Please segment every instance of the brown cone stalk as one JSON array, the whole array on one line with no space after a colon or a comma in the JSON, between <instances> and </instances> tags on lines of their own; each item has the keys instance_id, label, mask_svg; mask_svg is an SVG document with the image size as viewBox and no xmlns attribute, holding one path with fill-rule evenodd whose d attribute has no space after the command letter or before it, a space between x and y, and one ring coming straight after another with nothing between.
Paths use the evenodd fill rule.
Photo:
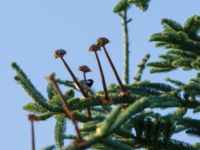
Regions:
<instances>
[{"instance_id":1,"label":"brown cone stalk","mask_svg":"<svg viewBox=\"0 0 200 150\"><path fill-rule=\"evenodd\" d=\"M126 89L125 89L119 76L113 63L109 55L105 46L105 45L109 43L109 40L107 38L103 37L99 38L98 38L96 42L96 44L100 47L102 47L105 53L106 57L107 58L112 69L118 82L120 86L120 91L121 91L120 93L121 95L125 95L126 93Z\"/></svg>"},{"instance_id":2,"label":"brown cone stalk","mask_svg":"<svg viewBox=\"0 0 200 150\"><path fill-rule=\"evenodd\" d=\"M86 78L86 73L91 72L91 70L87 65L83 65L79 67L79 71L83 72L83 74L84 80L88 80Z\"/></svg>"},{"instance_id":3,"label":"brown cone stalk","mask_svg":"<svg viewBox=\"0 0 200 150\"><path fill-rule=\"evenodd\" d=\"M36 115L30 114L28 115L28 119L31 123L31 142L32 150L35 150L35 134L34 125L34 121L38 121L39 119Z\"/></svg>"},{"instance_id":4,"label":"brown cone stalk","mask_svg":"<svg viewBox=\"0 0 200 150\"><path fill-rule=\"evenodd\" d=\"M83 72L83 76L85 81L87 80L86 75L86 73L91 72L91 70L87 65L83 65L79 67L79 71ZM89 107L87 108L88 116L91 117L92 117L91 111ZM87 94L87 89L86 92Z\"/></svg>"},{"instance_id":5,"label":"brown cone stalk","mask_svg":"<svg viewBox=\"0 0 200 150\"><path fill-rule=\"evenodd\" d=\"M110 97L109 97L107 88L105 79L102 67L98 56L97 51L100 50L100 46L95 44L94 44L90 46L89 51L96 53L95 54L96 59L98 64L98 66L100 73L103 87L104 91L105 99L106 101L110 101Z\"/></svg>"},{"instance_id":6,"label":"brown cone stalk","mask_svg":"<svg viewBox=\"0 0 200 150\"><path fill-rule=\"evenodd\" d=\"M63 49L59 49L55 51L53 56L55 57L53 58L60 58L68 71L70 74L73 80L80 90L84 97L88 97L88 95L85 91L84 89L80 84L76 77L67 63L64 59L64 56L67 54L65 50Z\"/></svg>"},{"instance_id":7,"label":"brown cone stalk","mask_svg":"<svg viewBox=\"0 0 200 150\"><path fill-rule=\"evenodd\" d=\"M60 99L62 103L62 105L64 109L66 115L69 116L70 120L71 119L74 126L75 130L77 134L77 139L78 141L82 141L82 139L77 123L76 118L75 120L74 114L70 106L67 102L60 89L58 86L56 81L55 80L55 74L49 74L51 75L47 76L47 80L48 80L53 84L54 88L59 96L60 96L61 99Z\"/></svg>"}]
</instances>

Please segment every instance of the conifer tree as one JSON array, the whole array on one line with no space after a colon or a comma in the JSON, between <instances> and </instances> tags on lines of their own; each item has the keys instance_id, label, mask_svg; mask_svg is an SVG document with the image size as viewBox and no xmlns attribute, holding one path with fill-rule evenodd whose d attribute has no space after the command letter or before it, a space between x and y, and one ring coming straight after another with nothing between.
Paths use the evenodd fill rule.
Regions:
<instances>
[{"instance_id":1,"label":"conifer tree","mask_svg":"<svg viewBox=\"0 0 200 150\"><path fill-rule=\"evenodd\" d=\"M144 11L148 9L149 0L121 0L114 9L114 12L120 14L124 23L124 44L125 56L124 61L125 66L124 83L120 79L112 58L106 48L106 44L109 44L109 39L102 37L96 40L98 41L88 49L95 55L101 76L103 91L99 90L94 91L90 87L92 83L88 81L84 73L84 80L78 80L75 73L70 67L65 59L67 53L64 49L59 49L54 52L54 57L61 61L70 75L72 79L65 80L59 79L54 73L47 76L48 83L47 88L48 97L46 98L36 89L34 85L17 63L13 62L12 67L16 73L14 78L30 97L33 101L23 106L24 109L32 114L27 118L31 121L32 133L32 150L35 150L34 133L34 121L44 121L50 118L55 118L55 143L42 149L45 150L79 150L87 148L101 150L132 150L136 149L159 150L196 150L200 149L200 142L195 144L188 143L171 138L175 134L184 132L189 136L193 136L200 137L200 120L184 116L190 108L194 113L200 113L200 104L199 100L200 92L200 76L199 72L200 58L200 37L198 33L200 26L200 16L195 15L187 19L184 26L175 21L170 19L163 19L162 22L164 29L162 32L154 34L150 37L150 41L155 42L157 47L163 47L168 51L164 54L160 55L161 61L148 63L149 54L145 55L138 67L137 73L129 84L129 69L128 48L129 44L128 37L128 28L127 11L133 5L135 5ZM165 83L157 83L149 81L143 81L141 77L146 66L151 66L151 73L162 72L168 72L182 67L184 71L193 70L197 70L197 75L187 83L167 78ZM109 62L114 74L117 80L116 84L112 84L107 86L100 60L98 55L104 51ZM66 127L67 121L71 121L75 130L73 136L66 132ZM154 108L167 109L172 110L169 114L163 115L162 113L154 112ZM64 94L60 89L60 85L65 85L68 89ZM86 65L80 69L84 72L90 72ZM67 139L72 141L66 148L64 144ZM80 97L75 97L75 92L79 92L83 95ZM174 110L168 108L176 108Z\"/></svg>"}]
</instances>

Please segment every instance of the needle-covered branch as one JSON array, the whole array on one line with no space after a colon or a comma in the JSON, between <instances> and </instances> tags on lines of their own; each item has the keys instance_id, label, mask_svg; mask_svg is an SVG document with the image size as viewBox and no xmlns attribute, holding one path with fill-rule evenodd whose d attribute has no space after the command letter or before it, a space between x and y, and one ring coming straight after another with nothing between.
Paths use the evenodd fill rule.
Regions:
<instances>
[{"instance_id":1,"label":"needle-covered branch","mask_svg":"<svg viewBox=\"0 0 200 150\"><path fill-rule=\"evenodd\" d=\"M125 55L126 66L125 71L124 80L126 84L123 84L117 71L105 46L110 41L104 37L98 39L96 43L89 48L95 55L99 69L103 90L96 90L92 93L88 92L93 84L93 80L89 83L85 73L91 71L87 65L80 66L79 70L83 72L83 80L78 79L75 74L64 59L66 51L62 49L55 50L54 58L60 58L71 77L72 81L65 79L66 80L55 79L54 75L48 76L47 94L49 98L45 98L37 89L23 71L16 63L12 63L12 68L16 71L15 79L17 82L31 98L33 102L26 104L23 108L28 111L36 114L29 118L32 123L32 134L33 132L33 121L44 121L50 118L55 118L56 122L55 129L55 146L46 147L44 150L52 150L56 148L61 150L80 150L89 148L93 149L124 150L130 150L146 148L149 149L199 150L199 142L193 145L177 140L172 139L173 135L184 131L189 135L200 137L200 122L198 118L193 118L185 117L189 109L196 113L200 112L200 104L199 100L200 92L200 73L194 78L190 79L189 83L185 83L170 78L166 79L170 84L164 83L146 81L142 81L141 78L148 59L150 55L146 55L139 67L135 80L136 81L129 85L129 60L129 55L128 51L129 45L127 25L130 22L126 15L128 7L134 4L143 10L147 10L149 0L140 1L136 0L125 1L121 0L117 6L115 11L122 17L123 21L125 36L124 46L126 50ZM165 54L160 56L163 61L149 63L148 65L153 67L151 72L165 72L177 69L181 67L184 69L191 69L200 70L200 60L200 39L197 33L200 26L200 17L196 15L187 20L183 26L175 21L168 19L163 19L162 23L164 27L164 31L152 35L150 40L155 41L157 46L165 47L169 51ZM103 71L105 67L100 63L99 53L101 46L105 53L106 57L117 80L118 84L114 83L107 87L106 81L106 77ZM71 120L76 133L65 133L66 121L67 119ZM167 109L171 112L164 115L162 114L162 109ZM66 139L73 141L66 147L64 147ZM77 96L76 91L81 92L82 96ZM32 149L35 149L34 142L32 142ZM64 85L61 91L59 84ZM158 108L161 112L156 112ZM86 108L89 113L87 114Z\"/></svg>"}]
</instances>

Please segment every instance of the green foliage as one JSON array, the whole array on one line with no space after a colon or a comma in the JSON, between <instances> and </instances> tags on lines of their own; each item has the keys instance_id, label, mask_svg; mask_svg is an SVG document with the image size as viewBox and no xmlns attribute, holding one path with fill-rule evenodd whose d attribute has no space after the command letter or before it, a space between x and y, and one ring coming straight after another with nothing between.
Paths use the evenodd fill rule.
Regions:
<instances>
[{"instance_id":1,"label":"green foliage","mask_svg":"<svg viewBox=\"0 0 200 150\"><path fill-rule=\"evenodd\" d=\"M112 149L116 149L116 147L127 149L132 149L130 146L130 138L136 142L138 138L147 139L153 142L163 142L170 141L171 137L175 131L176 126L170 125L171 121L165 119L157 115L152 112L148 112L140 113L146 108L159 108L180 107L184 104L176 96L176 88L164 83L138 82L137 84L133 84L126 87L129 91L129 96L128 94L124 100L122 97L116 95L119 87L113 84L109 88L111 92L112 98L115 104L120 103L129 104L128 108L122 110L122 104L115 107L102 106L101 105L101 101L103 97L79 98L74 98L74 91L70 90L66 92L65 97L70 100L67 100L73 109L74 110L79 110L79 112L75 112L75 116L77 120L83 123L80 129L82 133L84 139L88 141L90 145L99 143L102 147L109 147ZM29 103L23 107L29 111L37 113L40 120L45 120L55 115L57 116L56 119L55 135L56 147L60 150L63 146L65 138L69 138L73 139L77 137L72 135L70 137L66 136L64 131L66 123L65 122L66 117L63 112L60 108L58 112L53 109L49 109L49 106L57 108L61 107L61 104L59 102L59 98L55 92L52 92L52 87L49 93L53 93L50 100L45 100L45 105L47 105L47 108L42 105L36 101L32 103ZM199 89L195 86L190 87L195 83L186 85L173 81L175 84L180 85L183 90L192 89L198 90ZM93 118L89 118L84 114L83 110L89 106L91 107L93 106L92 110L93 114ZM190 128L194 129L194 126L187 127L185 124L181 123L180 118L176 118L179 124L188 128L188 133ZM134 128L136 132L136 136L132 134L129 130L125 130L122 128ZM70 149L78 149L79 145L73 145L73 144L68 147ZM142 94L135 90L138 88L142 89L147 92ZM152 143L150 141L149 145L144 145L144 147L152 147ZM113 145L113 143L119 143L120 146ZM102 135L107 140L101 140ZM170 146L174 144L178 144L172 142ZM151 96L146 93L152 93ZM177 111L176 115L177 114L182 114ZM30 86L22 86L26 88ZM131 117L134 120L130 121ZM187 123L187 120L182 122ZM178 143L179 146L184 146ZM102 107L93 107L95 106L100 106ZM149 91L154 91L154 95L152 92ZM135 96L136 92L138 96ZM116 136L117 134L117 138L113 138ZM152 137L149 135L155 135Z\"/></svg>"},{"instance_id":2,"label":"green foliage","mask_svg":"<svg viewBox=\"0 0 200 150\"><path fill-rule=\"evenodd\" d=\"M64 146L64 142L65 136L64 136L66 129L65 115L58 115L57 117L56 115L56 119L55 132L54 130L55 134L55 138L56 146L58 150L62 150L63 146Z\"/></svg>"},{"instance_id":3,"label":"green foliage","mask_svg":"<svg viewBox=\"0 0 200 150\"><path fill-rule=\"evenodd\" d=\"M175 31L175 32L179 31L183 31L184 30L182 26L180 26L182 25L177 22L176 21L165 18L163 19L162 20L162 25L163 25L165 30L168 31Z\"/></svg>"},{"instance_id":4,"label":"green foliage","mask_svg":"<svg viewBox=\"0 0 200 150\"><path fill-rule=\"evenodd\" d=\"M31 102L23 106L23 109L30 112L37 113L44 113L48 111L36 103L35 102Z\"/></svg>"},{"instance_id":5,"label":"green foliage","mask_svg":"<svg viewBox=\"0 0 200 150\"><path fill-rule=\"evenodd\" d=\"M41 122L41 120L46 120L50 118L54 115L54 113L48 112L47 113L43 113L37 116Z\"/></svg>"},{"instance_id":6,"label":"green foliage","mask_svg":"<svg viewBox=\"0 0 200 150\"><path fill-rule=\"evenodd\" d=\"M113 11L116 13L118 13L123 10L125 10L129 7L130 3L129 5L128 0L121 0L115 7Z\"/></svg>"},{"instance_id":7,"label":"green foliage","mask_svg":"<svg viewBox=\"0 0 200 150\"><path fill-rule=\"evenodd\" d=\"M73 82L71 81L66 80L64 81L60 79L58 79L56 80L58 84L63 85L69 87L73 88L71 89L76 89L77 90Z\"/></svg>"},{"instance_id":8,"label":"green foliage","mask_svg":"<svg viewBox=\"0 0 200 150\"><path fill-rule=\"evenodd\" d=\"M55 146L53 145L49 145L51 146L48 146L40 150L55 150Z\"/></svg>"},{"instance_id":9,"label":"green foliage","mask_svg":"<svg viewBox=\"0 0 200 150\"><path fill-rule=\"evenodd\" d=\"M175 21L168 19L163 19L162 22L164 29L162 32L154 34L151 36L150 41L152 41L156 42L156 46L159 47L163 47L168 50L166 54L162 55L161 56L162 61L148 63L150 64L147 65L152 67L151 71L152 73L159 72L167 72L178 68L182 68L185 70L193 69L198 70L200 69L199 65L200 63L199 58L200 52L199 54L200 46L200 39L198 35L199 30L200 26L200 16L195 15L189 18L188 18L184 26L182 26L178 23Z\"/></svg>"},{"instance_id":10,"label":"green foliage","mask_svg":"<svg viewBox=\"0 0 200 150\"><path fill-rule=\"evenodd\" d=\"M144 148L151 150L196 150L200 148L199 142L193 145L178 140L172 139L173 135L178 133L185 132L189 135L200 137L200 120L186 117L187 112L190 108L194 113L199 113L200 109L200 104L199 100L200 92L200 73L197 73L196 77L191 79L187 84L180 81L169 78L165 79L170 84L157 82L143 81L142 79L143 71L150 56L148 53L138 66L138 70L133 83L124 85L125 91L121 92L122 86L115 83L110 84L108 88L108 94L110 99L105 99L105 91L92 92L84 97L76 97L76 92L80 92L76 87L73 81L57 79L53 83L48 83L47 88L48 99L45 98L36 88L20 67L16 63L12 63L12 67L16 73L15 79L18 83L32 99L33 101L23 106L26 111L35 113L37 121L43 121L54 117L56 121L55 130L55 145L46 147L42 150L54 150L55 148L59 150L80 150L89 148L102 150L106 149L111 150L131 150ZM159 56L161 61L147 63L152 67L151 72L166 72L180 68L187 70L195 69L199 71L200 61L200 39L198 35L200 24L200 16L195 15L189 18L186 22L184 26L173 20L163 18L162 23L164 27L164 31L152 35L149 41L154 41L158 47L163 47L167 49L167 53ZM134 4L144 11L147 10L150 0L121 0L114 9L114 13L126 12L128 8ZM70 134L66 133L67 117L71 120L77 134ZM154 109L167 109L171 112L163 116L162 111L156 114ZM57 84L67 88L63 93L55 88ZM64 147L65 138L73 141L66 147ZM91 116L86 112L89 108L91 112ZM124 20L126 24L128 23L126 16ZM66 109L70 112L66 114ZM78 122L80 127L76 126Z\"/></svg>"},{"instance_id":11,"label":"green foliage","mask_svg":"<svg viewBox=\"0 0 200 150\"><path fill-rule=\"evenodd\" d=\"M49 100L50 99L52 99L55 94L55 92L53 88L53 86L50 82L47 87L47 92Z\"/></svg>"},{"instance_id":12,"label":"green foliage","mask_svg":"<svg viewBox=\"0 0 200 150\"><path fill-rule=\"evenodd\" d=\"M180 81L171 79L172 78L166 78L166 82L167 81L178 87L182 87L186 85Z\"/></svg>"},{"instance_id":13,"label":"green foliage","mask_svg":"<svg viewBox=\"0 0 200 150\"><path fill-rule=\"evenodd\" d=\"M196 143L195 145L194 143L194 147L198 149L200 148L200 143Z\"/></svg>"},{"instance_id":14,"label":"green foliage","mask_svg":"<svg viewBox=\"0 0 200 150\"><path fill-rule=\"evenodd\" d=\"M150 56L149 54L146 54L139 65L138 66L137 73L135 77L134 78L134 82L137 82L141 81L141 78L147 62L149 60Z\"/></svg>"},{"instance_id":15,"label":"green foliage","mask_svg":"<svg viewBox=\"0 0 200 150\"><path fill-rule=\"evenodd\" d=\"M123 150L121 149L126 150L133 150L133 148L132 147L128 145L123 143L116 140L108 139L104 139L102 142L107 146L109 146L116 149L117 150Z\"/></svg>"},{"instance_id":16,"label":"green foliage","mask_svg":"<svg viewBox=\"0 0 200 150\"><path fill-rule=\"evenodd\" d=\"M23 88L32 99L40 106L44 109L48 110L49 111L61 112L59 111L61 110L57 107L50 105L47 104L47 101L42 94L38 91L27 77L20 67L15 63L12 63L12 67L16 72L15 80L19 83L18 84L22 86Z\"/></svg>"},{"instance_id":17,"label":"green foliage","mask_svg":"<svg viewBox=\"0 0 200 150\"><path fill-rule=\"evenodd\" d=\"M113 123L120 112L122 108L122 105L117 105L115 109L113 109L109 115L109 117L102 123L101 127L97 128L97 132L99 133L96 133L100 136L103 136L107 134L110 128L110 125Z\"/></svg>"},{"instance_id":18,"label":"green foliage","mask_svg":"<svg viewBox=\"0 0 200 150\"><path fill-rule=\"evenodd\" d=\"M191 39L199 41L200 39L198 36L198 34L197 34L199 30L200 22L200 16L195 15L191 17L186 21L185 25L184 23L184 28L185 32L187 32Z\"/></svg>"},{"instance_id":19,"label":"green foliage","mask_svg":"<svg viewBox=\"0 0 200 150\"><path fill-rule=\"evenodd\" d=\"M120 0L116 6L115 7L113 11L116 13L118 13L124 10L127 10L130 6L134 4L137 7L143 11L146 11L148 8L150 0Z\"/></svg>"},{"instance_id":20,"label":"green foliage","mask_svg":"<svg viewBox=\"0 0 200 150\"><path fill-rule=\"evenodd\" d=\"M143 11L146 11L147 10L149 6L150 0L129 0L129 2L134 4L140 9Z\"/></svg>"},{"instance_id":21,"label":"green foliage","mask_svg":"<svg viewBox=\"0 0 200 150\"><path fill-rule=\"evenodd\" d=\"M192 136L194 136L200 138L200 133L198 129L189 129L185 132L188 134Z\"/></svg>"}]
</instances>

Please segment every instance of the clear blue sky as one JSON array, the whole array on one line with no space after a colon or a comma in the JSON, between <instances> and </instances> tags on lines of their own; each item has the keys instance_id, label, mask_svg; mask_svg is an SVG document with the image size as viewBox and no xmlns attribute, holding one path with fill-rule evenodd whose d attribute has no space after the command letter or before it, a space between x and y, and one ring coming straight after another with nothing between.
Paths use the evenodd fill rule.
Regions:
<instances>
[{"instance_id":1,"label":"clear blue sky","mask_svg":"<svg viewBox=\"0 0 200 150\"><path fill-rule=\"evenodd\" d=\"M119 0L99 0L93 1L89 0L71 1L61 0L57 1L53 0L36 0L32 1L22 0L2 0L0 3L0 46L0 81L1 105L0 114L1 118L0 129L0 143L1 149L12 150L10 149L25 150L30 149L30 126L26 119L27 112L22 109L23 105L31 101L31 100L13 80L14 73L11 69L10 65L12 61L16 61L21 66L38 89L46 96L46 87L47 83L44 77L51 72L56 72L57 76L63 79L70 79L70 78L60 61L54 60L52 56L53 49L63 48L68 51L67 60L79 78L82 75L77 71L78 65L88 64L94 71L88 75L96 81L94 86L96 89L101 88L101 83L99 83L99 73L97 69L96 62L93 54L87 51L88 47L95 42L98 37L105 36L109 38L111 42L108 47L111 56L121 75L123 66L122 36L121 23L120 17L112 12L112 9ZM136 65L141 59L144 54L148 53L152 54L151 60L157 59L159 53L164 52L162 49L155 48L153 43L149 43L148 40L151 34L161 31L162 27L160 23L161 18L170 18L178 21L182 24L189 17L196 14L200 14L200 1L194 0L152 0L149 10L145 13L132 6L129 12L129 16L134 20L129 24L130 30L131 54L131 79L136 71ZM54 144L53 138L54 119L47 122L41 122L36 124L37 145L37 149L41 148L49 144ZM187 81L194 74L190 73L185 73L181 77L176 72L165 75L161 74L156 74L150 75L147 70L143 78L154 81L160 81L168 75ZM106 76L107 83L116 82L106 61L103 64ZM178 136L182 139L188 141L185 136ZM100 54L102 61L105 56ZM72 128L68 127L67 132Z\"/></svg>"}]
</instances>

